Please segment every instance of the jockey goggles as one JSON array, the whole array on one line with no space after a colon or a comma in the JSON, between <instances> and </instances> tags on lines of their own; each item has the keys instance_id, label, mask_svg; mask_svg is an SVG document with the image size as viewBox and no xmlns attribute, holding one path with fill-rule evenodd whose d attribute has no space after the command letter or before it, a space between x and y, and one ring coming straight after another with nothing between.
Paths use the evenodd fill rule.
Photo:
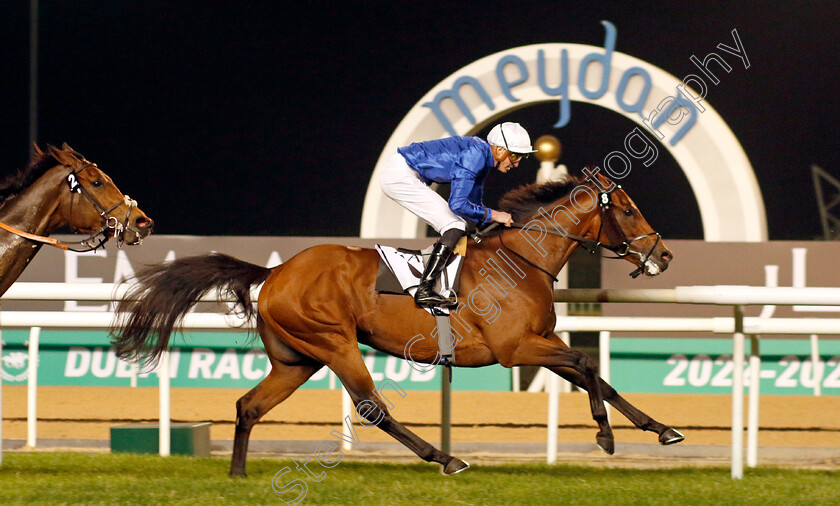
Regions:
<instances>
[{"instance_id":1,"label":"jockey goggles","mask_svg":"<svg viewBox=\"0 0 840 506\"><path fill-rule=\"evenodd\" d=\"M505 144L505 149L508 151L511 162L517 162L523 159L527 159L530 155L530 153L516 153L511 151L508 145L504 132L503 128L499 128L500 132L502 136L504 144Z\"/></svg>"}]
</instances>

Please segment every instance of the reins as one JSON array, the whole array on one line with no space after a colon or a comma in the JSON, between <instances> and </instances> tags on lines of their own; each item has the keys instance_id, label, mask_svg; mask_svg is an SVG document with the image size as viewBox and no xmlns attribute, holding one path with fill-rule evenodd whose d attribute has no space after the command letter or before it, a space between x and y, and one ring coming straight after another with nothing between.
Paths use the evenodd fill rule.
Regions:
<instances>
[{"instance_id":1,"label":"reins","mask_svg":"<svg viewBox=\"0 0 840 506\"><path fill-rule=\"evenodd\" d=\"M90 167L97 167L92 163L88 163L77 170L71 170L65 180L71 193L77 193L83 196L94 208L99 214L102 219L100 229L83 240L77 241L64 242L53 238L25 232L4 223L0 222L0 228L14 234L29 240L49 245L64 250L79 252L95 251L104 245L109 239L107 232L112 229L119 247L123 242L122 238L128 222L131 210L137 206L137 202L125 195L123 201L119 201L107 209L82 185L76 174ZM123 222L110 214L124 203L129 207ZM76 248L79 244L85 248Z\"/></svg>"},{"instance_id":2,"label":"reins","mask_svg":"<svg viewBox=\"0 0 840 506\"><path fill-rule=\"evenodd\" d=\"M522 255L505 244L502 238L502 234L500 232L499 237L500 243L509 251L529 265L541 271L549 276L555 282L559 281L557 277L553 274ZM524 228L519 224L513 224L510 226L517 228Z\"/></svg>"},{"instance_id":3,"label":"reins","mask_svg":"<svg viewBox=\"0 0 840 506\"><path fill-rule=\"evenodd\" d=\"M599 248L613 252L616 256L601 256L608 259L622 259L631 253L637 253L641 259L641 266L629 274L632 278L636 278L644 272L644 266L661 240L661 234L653 232L629 239L618 223L614 213L608 212L612 206L612 194L616 189L621 189L621 185L616 185L611 190L599 192L598 199L600 210L601 221L596 237L600 239L601 233L604 229L604 223L608 221L607 235L619 236L610 239L616 239L620 244L612 245L584 237L565 233L557 230L541 229L540 231L546 233L570 239L580 244L582 248L591 254L595 254ZM556 276L506 245L502 238L504 232L499 232L499 239L502 246L529 265L543 272L557 282L558 280ZM656 236L656 240L651 248L643 258L641 253L630 249L632 243L651 236ZM473 235L474 241L479 242L501 223L494 223ZM527 225L514 222L509 227L524 230L528 229Z\"/></svg>"},{"instance_id":4,"label":"reins","mask_svg":"<svg viewBox=\"0 0 840 506\"><path fill-rule=\"evenodd\" d=\"M31 241L40 242L66 250L70 247L60 242L59 240L51 238L29 233L19 230L4 223L0 222L0 228Z\"/></svg>"}]
</instances>

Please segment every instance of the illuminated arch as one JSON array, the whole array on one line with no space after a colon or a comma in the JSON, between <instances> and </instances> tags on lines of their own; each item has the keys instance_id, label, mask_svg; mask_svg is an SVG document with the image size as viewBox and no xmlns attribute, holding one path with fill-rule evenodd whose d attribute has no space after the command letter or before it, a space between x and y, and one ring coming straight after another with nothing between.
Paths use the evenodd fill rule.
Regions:
<instances>
[{"instance_id":1,"label":"illuminated arch","mask_svg":"<svg viewBox=\"0 0 840 506\"><path fill-rule=\"evenodd\" d=\"M574 44L540 44L509 49L474 62L454 73L430 90L408 113L391 136L382 152L369 182L362 215L361 238L416 238L425 236L425 224L385 196L379 187L378 179L382 164L399 147L418 141L444 137L451 134L472 135L496 119L516 109L533 104L559 100L540 87L537 77L537 65L542 59L547 81L558 82L561 51L568 52L568 69L580 69L581 62L594 53L604 55L605 48ZM664 125L661 129L666 138L656 146L668 149L685 174L696 197L701 215L705 241L742 241L755 242L768 240L765 208L752 167L740 144L728 126L705 99L701 104L705 109L688 133L672 146L668 139L684 125ZM633 97L644 96L646 86L650 86L644 109L645 116L666 97L675 95L679 79L655 66L628 55L612 51L609 84L606 93L595 99L589 99L601 78L594 65L587 73L582 93L576 72L566 73L569 99L573 102L588 102L614 111L632 120L646 132L641 115L624 110ZM500 84L500 73L512 68L514 75L528 74L528 78L512 87ZM449 132L429 105L436 100L452 127ZM452 89L461 90L462 105L451 99L439 100ZM480 82L480 89L460 84ZM650 75L650 82L637 77L640 73Z\"/></svg>"}]
</instances>

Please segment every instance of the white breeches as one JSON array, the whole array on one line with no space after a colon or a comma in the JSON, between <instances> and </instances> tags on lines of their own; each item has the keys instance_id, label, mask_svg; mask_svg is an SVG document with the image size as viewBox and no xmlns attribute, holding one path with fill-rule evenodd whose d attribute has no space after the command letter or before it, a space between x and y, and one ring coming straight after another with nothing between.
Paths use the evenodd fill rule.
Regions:
<instances>
[{"instance_id":1,"label":"white breeches","mask_svg":"<svg viewBox=\"0 0 840 506\"><path fill-rule=\"evenodd\" d=\"M402 155L396 153L387 160L383 166L380 176L380 185L383 192L390 198L426 222L441 234L447 230L453 229L466 230L466 221L451 211L447 201L424 183L417 172L408 165Z\"/></svg>"}]
</instances>

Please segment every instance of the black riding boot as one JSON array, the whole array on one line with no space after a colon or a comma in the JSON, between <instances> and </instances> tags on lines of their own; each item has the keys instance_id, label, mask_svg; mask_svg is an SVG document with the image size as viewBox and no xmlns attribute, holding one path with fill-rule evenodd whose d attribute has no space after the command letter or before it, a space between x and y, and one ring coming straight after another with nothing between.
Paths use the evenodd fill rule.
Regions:
<instances>
[{"instance_id":1,"label":"black riding boot","mask_svg":"<svg viewBox=\"0 0 840 506\"><path fill-rule=\"evenodd\" d=\"M457 303L456 298L446 298L434 292L434 288L435 282L445 266L452 252L447 246L437 241L434 246L415 295L415 301L419 306L426 307L454 307Z\"/></svg>"}]
</instances>

